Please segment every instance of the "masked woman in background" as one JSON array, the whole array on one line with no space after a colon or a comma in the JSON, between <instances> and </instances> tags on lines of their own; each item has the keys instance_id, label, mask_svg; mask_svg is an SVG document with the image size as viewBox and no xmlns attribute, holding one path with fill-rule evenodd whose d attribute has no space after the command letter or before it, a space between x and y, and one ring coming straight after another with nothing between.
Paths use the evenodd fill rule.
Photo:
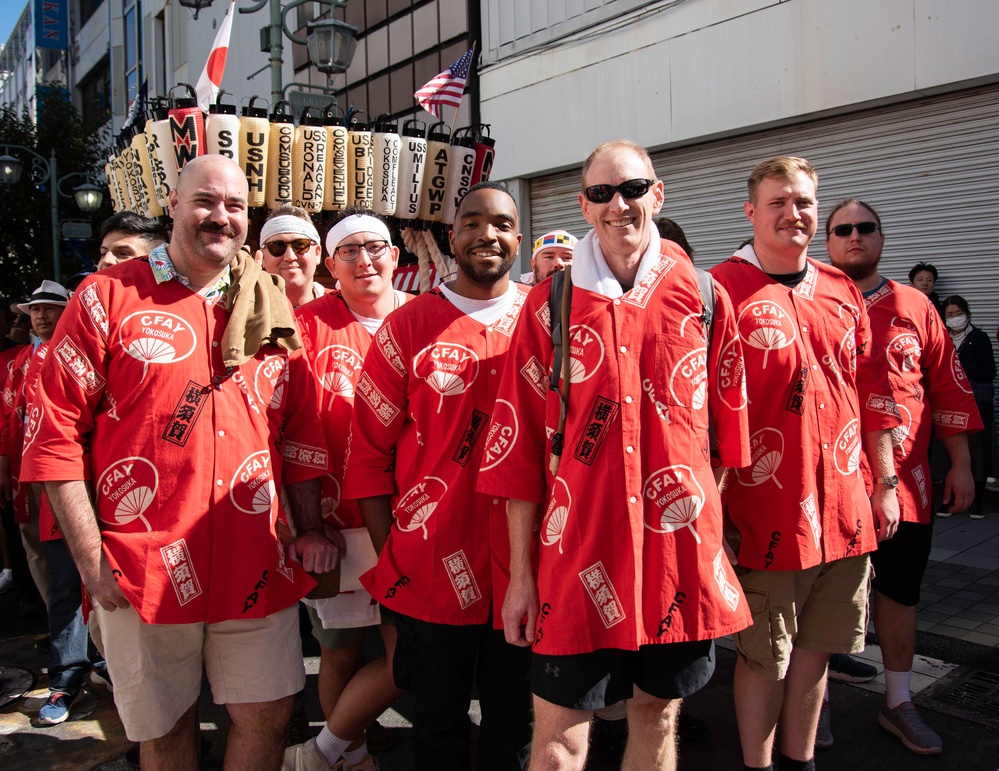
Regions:
<instances>
[{"instance_id":1,"label":"masked woman in background","mask_svg":"<svg viewBox=\"0 0 999 771\"><path fill-rule=\"evenodd\" d=\"M987 333L971 324L971 313L967 301L959 295L952 295L944 300L942 305L945 322L962 366L969 381L984 424L984 431L968 436L972 470L975 481L975 496L973 504L967 511L969 518L978 520L986 518L981 502L986 480L992 468L996 442L994 412L994 380L996 376L996 366L991 341ZM950 516L951 512L942 507L937 516Z\"/></svg>"}]
</instances>

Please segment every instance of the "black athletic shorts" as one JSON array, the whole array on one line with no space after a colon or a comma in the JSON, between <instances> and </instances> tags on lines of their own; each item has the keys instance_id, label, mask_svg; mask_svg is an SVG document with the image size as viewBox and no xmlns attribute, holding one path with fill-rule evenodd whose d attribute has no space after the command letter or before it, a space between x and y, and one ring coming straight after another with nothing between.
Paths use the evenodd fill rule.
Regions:
<instances>
[{"instance_id":1,"label":"black athletic shorts","mask_svg":"<svg viewBox=\"0 0 999 771\"><path fill-rule=\"evenodd\" d=\"M536 696L563 707L582 710L596 710L632 697L634 686L659 699L677 699L691 695L704 686L714 672L716 659L713 640L702 641L643 645L636 651L602 649L591 653L557 656L534 654L531 672L531 689Z\"/></svg>"},{"instance_id":2,"label":"black athletic shorts","mask_svg":"<svg viewBox=\"0 0 999 771\"><path fill-rule=\"evenodd\" d=\"M874 573L872 588L876 591L904 606L916 606L920 598L920 588L931 550L932 525L907 522L901 522L894 537L879 543L877 550L870 555Z\"/></svg>"}]
</instances>

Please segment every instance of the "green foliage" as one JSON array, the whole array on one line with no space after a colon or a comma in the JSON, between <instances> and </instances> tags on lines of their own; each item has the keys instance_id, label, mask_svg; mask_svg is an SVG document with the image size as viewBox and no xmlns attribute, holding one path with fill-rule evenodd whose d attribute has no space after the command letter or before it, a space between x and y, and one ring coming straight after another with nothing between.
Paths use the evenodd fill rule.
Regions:
<instances>
[{"instance_id":1,"label":"green foliage","mask_svg":"<svg viewBox=\"0 0 999 771\"><path fill-rule=\"evenodd\" d=\"M79 210L71 196L74 188L87 181L83 176L65 177L75 173L103 176L103 158L107 144L99 134L86 134L80 116L61 87L54 85L37 89L37 126L32 122L27 112L19 115L7 105L0 106L0 144L19 145L32 150L49 162L54 149L59 179L65 179L60 190L71 197L59 196L59 219L90 220L96 236L100 223L112 213L107 194L101 210L90 215ZM53 268L50 181L41 183L46 171L27 153L12 151L23 162L23 170L19 183L0 191L0 294L10 296L26 296L45 279L53 277ZM61 241L62 279L85 269L91 270L98 257L98 244L92 239L86 242Z\"/></svg>"}]
</instances>

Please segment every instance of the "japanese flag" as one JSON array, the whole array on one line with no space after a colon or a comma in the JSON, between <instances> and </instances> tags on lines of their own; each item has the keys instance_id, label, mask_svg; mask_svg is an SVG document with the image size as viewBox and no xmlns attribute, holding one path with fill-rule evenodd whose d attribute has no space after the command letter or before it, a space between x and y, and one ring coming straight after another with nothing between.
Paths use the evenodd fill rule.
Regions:
<instances>
[{"instance_id":1,"label":"japanese flag","mask_svg":"<svg viewBox=\"0 0 999 771\"><path fill-rule=\"evenodd\" d=\"M203 112L208 112L209 106L217 96L220 86L225 67L229 45L232 23L232 18L235 13L235 0L231 0L229 8L219 28L206 64L196 86L199 107Z\"/></svg>"}]
</instances>

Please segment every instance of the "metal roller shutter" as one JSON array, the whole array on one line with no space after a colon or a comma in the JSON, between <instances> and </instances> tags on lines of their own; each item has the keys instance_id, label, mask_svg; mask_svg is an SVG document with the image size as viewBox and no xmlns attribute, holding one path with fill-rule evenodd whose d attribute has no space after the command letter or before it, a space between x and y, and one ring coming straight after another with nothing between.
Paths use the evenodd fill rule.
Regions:
<instances>
[{"instance_id":1,"label":"metal roller shutter","mask_svg":"<svg viewBox=\"0 0 999 771\"><path fill-rule=\"evenodd\" d=\"M811 255L825 260L824 223L827 213L839 199L852 195L870 202L881 214L887 240L880 273L905 283L910 267L921 260L934 263L941 274L937 289L941 296L957 293L969 300L975 324L993 336L999 323L999 143L999 87L989 86L750 134L652 154L653 164L667 190L663 214L680 222L696 252L696 264L706 268L728 257L753 231L741 208L746 197L745 181L756 162L780 153L807 157L819 171L820 224ZM589 230L575 199L581 185L578 168L531 181L531 203L534 235L560 226L581 237Z\"/></svg>"}]
</instances>

